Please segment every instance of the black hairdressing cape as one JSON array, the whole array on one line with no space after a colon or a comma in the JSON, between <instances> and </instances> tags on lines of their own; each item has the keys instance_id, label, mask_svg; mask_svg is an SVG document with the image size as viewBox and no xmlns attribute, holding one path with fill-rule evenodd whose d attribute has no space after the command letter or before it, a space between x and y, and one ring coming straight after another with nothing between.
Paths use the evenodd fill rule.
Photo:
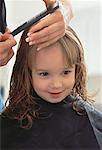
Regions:
<instances>
[{"instance_id":1,"label":"black hairdressing cape","mask_svg":"<svg viewBox=\"0 0 102 150\"><path fill-rule=\"evenodd\" d=\"M1 117L1 150L5 149L6 150L30 150L74 150L72 149L79 150L99 150L101 149L100 144L97 139L92 126L86 112L84 115L80 115L76 113L77 112L73 110L72 105L72 97L69 96L62 101L62 102L54 104L45 101L45 100L40 99L36 102L40 105L39 116L39 118L35 119L34 119L32 127L29 129L24 129L20 128L17 122L17 121Z\"/></svg>"}]
</instances>

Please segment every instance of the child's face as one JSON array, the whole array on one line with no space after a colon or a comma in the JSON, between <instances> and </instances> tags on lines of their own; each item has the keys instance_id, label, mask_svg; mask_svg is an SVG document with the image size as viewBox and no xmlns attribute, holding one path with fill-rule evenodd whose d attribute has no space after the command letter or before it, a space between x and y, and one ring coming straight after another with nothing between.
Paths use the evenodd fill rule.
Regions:
<instances>
[{"instance_id":1,"label":"child's face","mask_svg":"<svg viewBox=\"0 0 102 150\"><path fill-rule=\"evenodd\" d=\"M54 103L61 102L65 97L69 95L74 85L75 81L75 65L73 65L73 68L68 68L66 57L64 55L62 51L62 48L59 43L57 43L55 44L37 52L36 55L34 62L32 64L32 81L33 87L36 92L40 97L49 102Z\"/></svg>"}]
</instances>

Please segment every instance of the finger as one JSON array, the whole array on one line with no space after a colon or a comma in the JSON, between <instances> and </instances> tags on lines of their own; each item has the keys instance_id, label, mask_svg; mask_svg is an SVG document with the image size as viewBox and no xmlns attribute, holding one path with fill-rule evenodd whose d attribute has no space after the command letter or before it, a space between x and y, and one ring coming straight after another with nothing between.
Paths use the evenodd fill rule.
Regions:
<instances>
[{"instance_id":1,"label":"finger","mask_svg":"<svg viewBox=\"0 0 102 150\"><path fill-rule=\"evenodd\" d=\"M41 44L38 45L37 51L41 50L41 49L46 47L54 43L63 36L61 35L63 34L60 35L53 39L47 42L45 42Z\"/></svg>"},{"instance_id":2,"label":"finger","mask_svg":"<svg viewBox=\"0 0 102 150\"><path fill-rule=\"evenodd\" d=\"M5 32L2 36L4 41L7 40L8 40L8 39L13 37L9 32Z\"/></svg>"},{"instance_id":3,"label":"finger","mask_svg":"<svg viewBox=\"0 0 102 150\"><path fill-rule=\"evenodd\" d=\"M8 28L7 27L5 32L10 33L11 33L10 29Z\"/></svg>"},{"instance_id":4,"label":"finger","mask_svg":"<svg viewBox=\"0 0 102 150\"><path fill-rule=\"evenodd\" d=\"M55 33L56 32L61 32L61 30L64 34L65 30L65 24L63 22L60 22L53 24L47 27L40 31L33 34L26 39L26 42L31 42L35 41L36 44L36 41L40 40L41 38L45 38L43 40L45 41L46 36L50 36L50 35Z\"/></svg>"},{"instance_id":5,"label":"finger","mask_svg":"<svg viewBox=\"0 0 102 150\"><path fill-rule=\"evenodd\" d=\"M6 51L2 51L4 52L0 53L0 60L3 61L4 61L5 58L7 58L12 55L13 57L14 53L13 49L9 49Z\"/></svg>"},{"instance_id":6,"label":"finger","mask_svg":"<svg viewBox=\"0 0 102 150\"><path fill-rule=\"evenodd\" d=\"M52 5L57 1L55 0L43 0L45 3L46 7L48 7Z\"/></svg>"},{"instance_id":7,"label":"finger","mask_svg":"<svg viewBox=\"0 0 102 150\"><path fill-rule=\"evenodd\" d=\"M10 41L14 46L16 43L16 41L13 36L10 32L7 32L3 34L3 38L4 42L6 40Z\"/></svg>"},{"instance_id":8,"label":"finger","mask_svg":"<svg viewBox=\"0 0 102 150\"><path fill-rule=\"evenodd\" d=\"M2 40L2 36L0 34L0 43Z\"/></svg>"},{"instance_id":9,"label":"finger","mask_svg":"<svg viewBox=\"0 0 102 150\"><path fill-rule=\"evenodd\" d=\"M31 46L31 43L35 44L38 44L49 41L55 38L60 35L62 35L63 36L65 32L63 31L65 30L60 30L55 32L51 34L49 34L47 35L46 33L46 36L41 38L34 41L34 43L33 42L33 41L29 43Z\"/></svg>"},{"instance_id":10,"label":"finger","mask_svg":"<svg viewBox=\"0 0 102 150\"><path fill-rule=\"evenodd\" d=\"M1 48L7 50L5 49L9 49L17 44L16 43L16 42L12 35L8 34L4 34L3 36L3 40L2 43Z\"/></svg>"},{"instance_id":11,"label":"finger","mask_svg":"<svg viewBox=\"0 0 102 150\"><path fill-rule=\"evenodd\" d=\"M14 54L13 50L12 49L8 51L10 52L8 53L7 53L4 55L3 56L1 60L0 58L0 66L2 66L6 65L13 56Z\"/></svg>"},{"instance_id":12,"label":"finger","mask_svg":"<svg viewBox=\"0 0 102 150\"><path fill-rule=\"evenodd\" d=\"M43 19L37 24L31 27L29 31L28 36L35 32L36 32L50 25L59 21L64 21L64 19L60 11L56 11L56 12L50 15Z\"/></svg>"},{"instance_id":13,"label":"finger","mask_svg":"<svg viewBox=\"0 0 102 150\"><path fill-rule=\"evenodd\" d=\"M3 37L1 31L0 34L0 42L3 41Z\"/></svg>"}]
</instances>

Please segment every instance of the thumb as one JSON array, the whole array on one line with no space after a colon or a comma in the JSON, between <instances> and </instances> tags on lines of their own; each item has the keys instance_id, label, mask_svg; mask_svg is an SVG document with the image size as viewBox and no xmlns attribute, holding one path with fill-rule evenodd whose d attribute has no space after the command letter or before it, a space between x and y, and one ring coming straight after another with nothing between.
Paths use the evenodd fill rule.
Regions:
<instances>
[{"instance_id":1,"label":"thumb","mask_svg":"<svg viewBox=\"0 0 102 150\"><path fill-rule=\"evenodd\" d=\"M57 1L55 0L43 0L45 3L46 7L48 7L52 5Z\"/></svg>"},{"instance_id":2,"label":"thumb","mask_svg":"<svg viewBox=\"0 0 102 150\"><path fill-rule=\"evenodd\" d=\"M3 41L3 37L1 31L0 34L0 42Z\"/></svg>"}]
</instances>

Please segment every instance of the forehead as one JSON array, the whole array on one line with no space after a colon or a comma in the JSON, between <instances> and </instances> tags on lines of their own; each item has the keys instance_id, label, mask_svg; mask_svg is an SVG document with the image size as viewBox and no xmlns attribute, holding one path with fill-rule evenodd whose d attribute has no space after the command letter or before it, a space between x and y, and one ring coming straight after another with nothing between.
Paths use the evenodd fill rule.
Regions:
<instances>
[{"instance_id":1,"label":"forehead","mask_svg":"<svg viewBox=\"0 0 102 150\"><path fill-rule=\"evenodd\" d=\"M49 66L49 63L51 67L51 64L55 66L55 64L57 68L59 64L60 65L63 65L61 66L65 65L66 61L66 59L65 55L63 51L63 49L60 43L56 42L56 43L40 50L41 51L36 51L35 53L30 55L31 57L29 58L33 67L35 66L39 67L40 66ZM33 52L33 49L32 50Z\"/></svg>"},{"instance_id":2,"label":"forehead","mask_svg":"<svg viewBox=\"0 0 102 150\"><path fill-rule=\"evenodd\" d=\"M45 58L49 58L49 56L52 57L52 56L55 57L57 55L58 56L62 55L60 56L64 56L63 49L60 43L56 42L58 43L54 43L54 44L49 46L45 48L44 48L36 53L36 58L40 57Z\"/></svg>"}]
</instances>

